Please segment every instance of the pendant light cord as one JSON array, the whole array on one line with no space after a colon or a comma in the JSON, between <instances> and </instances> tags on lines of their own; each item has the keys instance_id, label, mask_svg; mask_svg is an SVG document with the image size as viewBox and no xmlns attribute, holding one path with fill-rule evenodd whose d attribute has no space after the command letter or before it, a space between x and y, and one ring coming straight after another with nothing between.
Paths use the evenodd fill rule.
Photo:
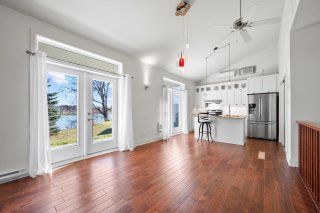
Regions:
<instances>
[{"instance_id":1,"label":"pendant light cord","mask_svg":"<svg viewBox=\"0 0 320 213\"><path fill-rule=\"evenodd\" d=\"M242 1L240 0L240 18L242 18L242 10L241 12Z\"/></svg>"},{"instance_id":2,"label":"pendant light cord","mask_svg":"<svg viewBox=\"0 0 320 213\"><path fill-rule=\"evenodd\" d=\"M229 45L229 82L230 84L230 79L231 65L231 58L230 60L231 56L231 52L230 54L231 50L231 46L229 42L228 47Z\"/></svg>"},{"instance_id":3,"label":"pendant light cord","mask_svg":"<svg viewBox=\"0 0 320 213\"><path fill-rule=\"evenodd\" d=\"M189 15L187 15L187 43L189 46Z\"/></svg>"},{"instance_id":4,"label":"pendant light cord","mask_svg":"<svg viewBox=\"0 0 320 213\"><path fill-rule=\"evenodd\" d=\"M184 42L185 40L185 20L183 15L182 22L183 22L182 25L182 46L183 56L185 52Z\"/></svg>"},{"instance_id":5,"label":"pendant light cord","mask_svg":"<svg viewBox=\"0 0 320 213\"><path fill-rule=\"evenodd\" d=\"M208 58L206 56L206 89L207 87L207 64Z\"/></svg>"}]
</instances>

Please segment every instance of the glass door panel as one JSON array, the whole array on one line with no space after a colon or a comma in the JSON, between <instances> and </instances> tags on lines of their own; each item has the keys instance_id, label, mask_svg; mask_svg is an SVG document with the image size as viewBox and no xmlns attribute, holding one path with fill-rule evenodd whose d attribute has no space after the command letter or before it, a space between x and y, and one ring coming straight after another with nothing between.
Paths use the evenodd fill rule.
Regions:
<instances>
[{"instance_id":1,"label":"glass door panel","mask_svg":"<svg viewBox=\"0 0 320 213\"><path fill-rule=\"evenodd\" d=\"M97 80L93 79L92 82L92 89L91 87L92 95L92 110L91 108L92 116L91 124L92 130L91 128L92 143L96 143L101 142L112 139L112 105L113 99L112 94L113 96L112 86L113 86L111 82L101 80Z\"/></svg>"},{"instance_id":2,"label":"glass door panel","mask_svg":"<svg viewBox=\"0 0 320 213\"><path fill-rule=\"evenodd\" d=\"M47 69L47 96L48 112L49 124L50 144L52 152L52 162L57 162L83 155L83 142L81 139L80 133L83 128L80 121L82 117L80 112L82 99L79 95L81 90L82 73L72 70L69 68L63 67L56 65L48 64Z\"/></svg>"},{"instance_id":3,"label":"glass door panel","mask_svg":"<svg viewBox=\"0 0 320 213\"><path fill-rule=\"evenodd\" d=\"M117 82L115 79L97 75L90 74L88 77L89 90L88 91L89 102L88 109L87 117L88 125L88 153L92 153L102 151L109 149L116 148L117 146L116 130L117 120Z\"/></svg>"},{"instance_id":4,"label":"glass door panel","mask_svg":"<svg viewBox=\"0 0 320 213\"><path fill-rule=\"evenodd\" d=\"M172 111L172 134L176 134L181 132L181 97L181 93L178 91L172 91Z\"/></svg>"}]
</instances>

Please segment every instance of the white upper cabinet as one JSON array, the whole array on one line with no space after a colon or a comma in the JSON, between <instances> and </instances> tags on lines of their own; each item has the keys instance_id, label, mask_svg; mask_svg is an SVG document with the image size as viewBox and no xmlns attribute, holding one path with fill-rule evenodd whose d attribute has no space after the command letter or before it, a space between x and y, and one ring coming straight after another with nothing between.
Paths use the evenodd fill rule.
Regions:
<instances>
[{"instance_id":1,"label":"white upper cabinet","mask_svg":"<svg viewBox=\"0 0 320 213\"><path fill-rule=\"evenodd\" d=\"M248 79L248 94L261 93L277 92L278 91L277 82L278 76L276 75L268 75L270 76L266 76L256 77Z\"/></svg>"},{"instance_id":2,"label":"white upper cabinet","mask_svg":"<svg viewBox=\"0 0 320 213\"><path fill-rule=\"evenodd\" d=\"M235 83L233 84L234 92L234 104L238 106L242 105L242 96L241 83L237 82L239 83Z\"/></svg>"},{"instance_id":3,"label":"white upper cabinet","mask_svg":"<svg viewBox=\"0 0 320 213\"><path fill-rule=\"evenodd\" d=\"M277 79L278 81L278 76L276 75L272 75L268 76L264 76L262 79L262 90L264 93L273 92L277 92L278 90L277 86L278 84Z\"/></svg>"},{"instance_id":4,"label":"white upper cabinet","mask_svg":"<svg viewBox=\"0 0 320 213\"><path fill-rule=\"evenodd\" d=\"M221 93L220 86L218 85L213 85L212 91L213 95L213 100L221 100L222 96L221 98Z\"/></svg>"},{"instance_id":5,"label":"white upper cabinet","mask_svg":"<svg viewBox=\"0 0 320 213\"><path fill-rule=\"evenodd\" d=\"M239 85L241 85L241 105L247 105L248 103L248 97L247 93L248 95L247 88L247 83L245 82L243 82Z\"/></svg>"},{"instance_id":6,"label":"white upper cabinet","mask_svg":"<svg viewBox=\"0 0 320 213\"><path fill-rule=\"evenodd\" d=\"M227 83L226 87L227 86L228 102L229 105L234 105L235 103L235 92L233 87L233 83L229 85Z\"/></svg>"},{"instance_id":7,"label":"white upper cabinet","mask_svg":"<svg viewBox=\"0 0 320 213\"><path fill-rule=\"evenodd\" d=\"M248 94L258 93L262 93L262 79L257 77L258 78L252 78L248 79Z\"/></svg>"},{"instance_id":8,"label":"white upper cabinet","mask_svg":"<svg viewBox=\"0 0 320 213\"><path fill-rule=\"evenodd\" d=\"M199 103L198 107L199 105L200 108L204 108L205 106L205 101L204 103L205 99L205 87L203 86L204 87L200 87Z\"/></svg>"},{"instance_id":9,"label":"white upper cabinet","mask_svg":"<svg viewBox=\"0 0 320 213\"><path fill-rule=\"evenodd\" d=\"M227 106L228 104L228 95L227 88L226 84L220 84L221 98L222 102L221 103L222 106Z\"/></svg>"},{"instance_id":10,"label":"white upper cabinet","mask_svg":"<svg viewBox=\"0 0 320 213\"><path fill-rule=\"evenodd\" d=\"M213 95L212 86L208 85L206 88L206 92L207 94L205 96L205 101L212 100L213 100Z\"/></svg>"},{"instance_id":11,"label":"white upper cabinet","mask_svg":"<svg viewBox=\"0 0 320 213\"><path fill-rule=\"evenodd\" d=\"M248 85L247 81L238 81L236 82L231 82L231 84L227 83L213 84L205 86L200 86L196 87L195 92L195 106L198 108L204 108L206 104L205 105L205 101L221 100L221 104L224 108L230 105L233 106L246 106L248 101L247 100L247 91Z\"/></svg>"}]
</instances>

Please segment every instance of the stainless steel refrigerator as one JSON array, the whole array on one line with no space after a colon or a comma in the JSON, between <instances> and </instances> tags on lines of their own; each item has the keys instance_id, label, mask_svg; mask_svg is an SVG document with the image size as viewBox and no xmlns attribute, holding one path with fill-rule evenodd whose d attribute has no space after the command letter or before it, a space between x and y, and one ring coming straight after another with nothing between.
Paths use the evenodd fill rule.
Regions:
<instances>
[{"instance_id":1,"label":"stainless steel refrigerator","mask_svg":"<svg viewBox=\"0 0 320 213\"><path fill-rule=\"evenodd\" d=\"M278 139L278 99L278 93L265 93L263 94L248 94L248 121L247 123L248 127L248 137L276 140Z\"/></svg>"}]
</instances>

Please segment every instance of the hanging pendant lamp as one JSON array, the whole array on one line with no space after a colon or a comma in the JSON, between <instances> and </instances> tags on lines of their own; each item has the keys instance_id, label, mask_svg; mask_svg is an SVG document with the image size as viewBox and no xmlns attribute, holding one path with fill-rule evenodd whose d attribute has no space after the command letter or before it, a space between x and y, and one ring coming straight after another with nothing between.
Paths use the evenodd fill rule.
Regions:
<instances>
[{"instance_id":1,"label":"hanging pendant lamp","mask_svg":"<svg viewBox=\"0 0 320 213\"><path fill-rule=\"evenodd\" d=\"M181 51L181 55L179 59L179 67L182 68L183 68L185 64L185 60Z\"/></svg>"}]
</instances>

